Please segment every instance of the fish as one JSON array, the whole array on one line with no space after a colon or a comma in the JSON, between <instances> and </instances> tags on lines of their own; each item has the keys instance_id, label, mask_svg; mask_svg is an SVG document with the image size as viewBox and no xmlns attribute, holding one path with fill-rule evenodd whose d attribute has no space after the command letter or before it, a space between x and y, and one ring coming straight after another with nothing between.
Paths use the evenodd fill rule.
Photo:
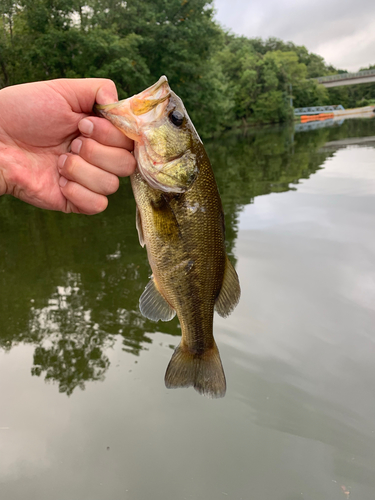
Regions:
<instances>
[{"instance_id":1,"label":"fish","mask_svg":"<svg viewBox=\"0 0 375 500\"><path fill-rule=\"evenodd\" d=\"M94 110L97 115L107 119L127 136L134 140L134 154L137 161L137 168L131 176L131 183L136 203L136 225L141 246L146 248L152 276L139 300L140 311L147 318L154 321L169 321L177 314L181 327L181 342L175 350L168 365L165 376L166 388L192 387L201 394L210 398L224 397L226 390L226 380L218 348L213 335L214 309L222 317L228 316L238 304L240 296L239 278L226 253L225 244L225 228L223 208L212 167L202 142L180 98L171 90L166 76L162 76L156 83L139 94L115 103L104 105L95 104Z\"/></svg>"}]
</instances>

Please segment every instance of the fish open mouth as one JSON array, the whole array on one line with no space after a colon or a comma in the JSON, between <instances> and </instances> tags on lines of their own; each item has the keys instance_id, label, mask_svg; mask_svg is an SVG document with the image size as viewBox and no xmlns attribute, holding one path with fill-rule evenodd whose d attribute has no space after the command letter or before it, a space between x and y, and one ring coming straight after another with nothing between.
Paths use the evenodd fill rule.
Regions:
<instances>
[{"instance_id":1,"label":"fish open mouth","mask_svg":"<svg viewBox=\"0 0 375 500\"><path fill-rule=\"evenodd\" d=\"M130 138L139 142L141 139L140 131L144 126L156 121L162 117L168 104L171 91L166 76L162 76L155 84L138 94L130 98L114 103L106 105L95 104L94 111L98 116L105 117L126 134Z\"/></svg>"},{"instance_id":2,"label":"fish open mouth","mask_svg":"<svg viewBox=\"0 0 375 500\"><path fill-rule=\"evenodd\" d=\"M160 104L165 102L169 99L170 95L170 88L166 76L162 76L155 84L142 92L132 97L130 106L133 113L137 116L145 114L156 108Z\"/></svg>"}]
</instances>

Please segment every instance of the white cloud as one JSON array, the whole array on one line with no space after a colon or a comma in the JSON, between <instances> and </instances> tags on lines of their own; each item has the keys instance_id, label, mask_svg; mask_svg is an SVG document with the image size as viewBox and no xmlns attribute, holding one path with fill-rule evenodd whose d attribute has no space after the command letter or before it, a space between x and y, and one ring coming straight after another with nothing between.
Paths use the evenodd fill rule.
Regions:
<instances>
[{"instance_id":1,"label":"white cloud","mask_svg":"<svg viewBox=\"0 0 375 500\"><path fill-rule=\"evenodd\" d=\"M317 49L318 53L322 54L326 61L331 63L338 67L347 69L350 71L356 71L362 67L366 67L370 64L375 64L375 19L361 30L347 35L335 40L329 40L320 44Z\"/></svg>"},{"instance_id":2,"label":"white cloud","mask_svg":"<svg viewBox=\"0 0 375 500\"><path fill-rule=\"evenodd\" d=\"M310 51L317 53L324 57L326 61L338 67L354 71L364 66L375 63L375 2L371 0L318 0L314 2L310 0L255 0L251 3L247 0L215 0L218 21L224 26L231 29L235 33L251 37L258 37L267 38L272 36L301 45L305 45Z\"/></svg>"}]
</instances>

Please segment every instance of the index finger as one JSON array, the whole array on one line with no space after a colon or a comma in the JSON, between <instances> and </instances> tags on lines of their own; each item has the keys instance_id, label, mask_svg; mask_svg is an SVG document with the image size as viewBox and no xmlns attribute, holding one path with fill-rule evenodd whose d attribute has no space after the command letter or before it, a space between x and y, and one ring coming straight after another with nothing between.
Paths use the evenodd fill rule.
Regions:
<instances>
[{"instance_id":1,"label":"index finger","mask_svg":"<svg viewBox=\"0 0 375 500\"><path fill-rule=\"evenodd\" d=\"M106 119L98 117L86 117L79 122L78 127L82 135L98 142L103 145L126 149L130 151L134 150L134 142L126 136Z\"/></svg>"}]
</instances>

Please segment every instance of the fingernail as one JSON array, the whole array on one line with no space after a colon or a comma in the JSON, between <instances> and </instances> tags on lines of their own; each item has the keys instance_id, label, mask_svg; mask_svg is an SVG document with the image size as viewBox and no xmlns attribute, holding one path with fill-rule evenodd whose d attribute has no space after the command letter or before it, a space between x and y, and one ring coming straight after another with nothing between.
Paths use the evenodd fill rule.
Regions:
<instances>
[{"instance_id":1,"label":"fingernail","mask_svg":"<svg viewBox=\"0 0 375 500\"><path fill-rule=\"evenodd\" d=\"M92 122L89 120L85 118L79 122L78 127L81 133L85 135L89 136L92 134L94 126Z\"/></svg>"},{"instance_id":2,"label":"fingernail","mask_svg":"<svg viewBox=\"0 0 375 500\"><path fill-rule=\"evenodd\" d=\"M67 155L61 155L58 160L57 166L60 171L63 167L66 161L67 157Z\"/></svg>"},{"instance_id":3,"label":"fingernail","mask_svg":"<svg viewBox=\"0 0 375 500\"><path fill-rule=\"evenodd\" d=\"M99 104L108 104L112 103L117 102L117 95L109 90L110 89L106 89L100 88L97 93L96 96L96 102Z\"/></svg>"},{"instance_id":4,"label":"fingernail","mask_svg":"<svg viewBox=\"0 0 375 500\"><path fill-rule=\"evenodd\" d=\"M60 187L64 187L67 184L68 180L64 177L60 177L59 182Z\"/></svg>"},{"instance_id":5,"label":"fingernail","mask_svg":"<svg viewBox=\"0 0 375 500\"><path fill-rule=\"evenodd\" d=\"M80 151L82 146L82 141L78 139L75 139L71 144L71 151L76 154L79 154Z\"/></svg>"}]
</instances>

